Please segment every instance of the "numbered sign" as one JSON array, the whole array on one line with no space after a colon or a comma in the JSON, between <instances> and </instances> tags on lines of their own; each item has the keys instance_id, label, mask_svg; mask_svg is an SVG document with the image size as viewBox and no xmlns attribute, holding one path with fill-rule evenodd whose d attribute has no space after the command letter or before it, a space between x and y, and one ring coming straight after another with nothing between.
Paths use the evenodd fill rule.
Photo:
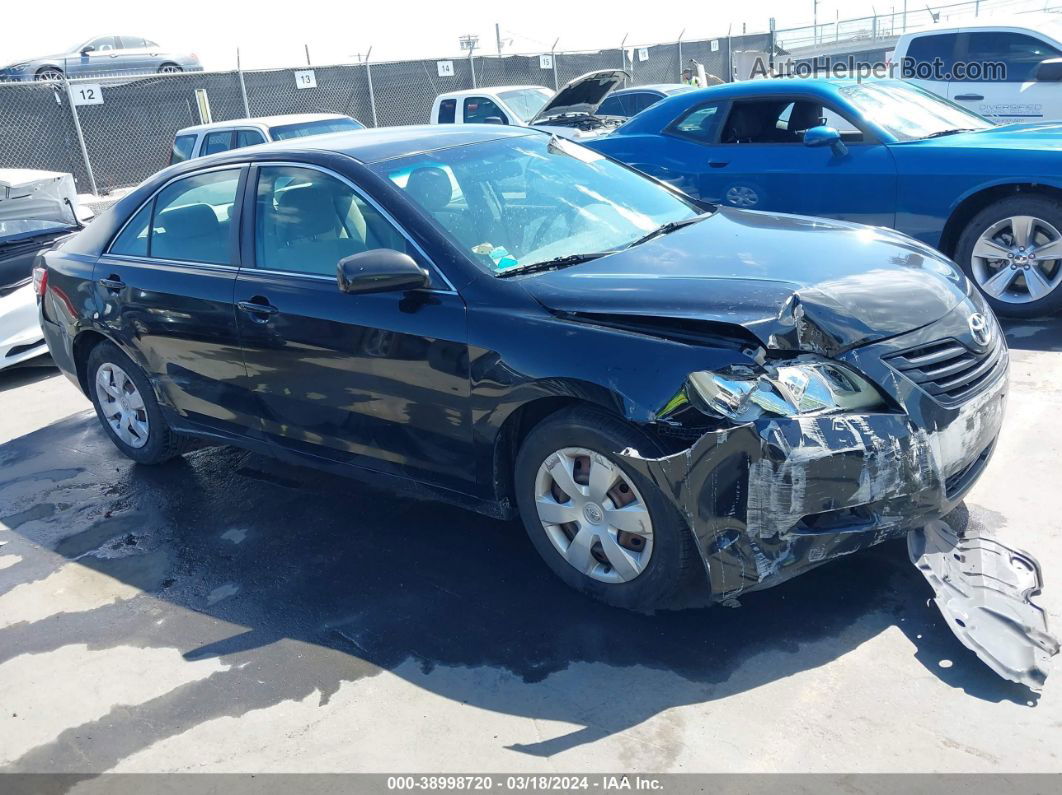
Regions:
<instances>
[{"instance_id":1,"label":"numbered sign","mask_svg":"<svg viewBox=\"0 0 1062 795\"><path fill-rule=\"evenodd\" d=\"M314 70L301 70L294 72L295 81L297 89L317 88L316 78Z\"/></svg>"},{"instance_id":2,"label":"numbered sign","mask_svg":"<svg viewBox=\"0 0 1062 795\"><path fill-rule=\"evenodd\" d=\"M719 39L715 39L710 41L710 48L713 53L719 50Z\"/></svg>"},{"instance_id":3,"label":"numbered sign","mask_svg":"<svg viewBox=\"0 0 1062 795\"><path fill-rule=\"evenodd\" d=\"M101 88L99 84L70 84L70 90L74 105L99 105L104 104L104 101Z\"/></svg>"},{"instance_id":4,"label":"numbered sign","mask_svg":"<svg viewBox=\"0 0 1062 795\"><path fill-rule=\"evenodd\" d=\"M549 70L553 68L553 57L551 54L547 55L543 54L545 55L540 55L540 69Z\"/></svg>"},{"instance_id":5,"label":"numbered sign","mask_svg":"<svg viewBox=\"0 0 1062 795\"><path fill-rule=\"evenodd\" d=\"M644 62L649 59L649 52L648 48L639 48L637 52L639 61Z\"/></svg>"}]
</instances>

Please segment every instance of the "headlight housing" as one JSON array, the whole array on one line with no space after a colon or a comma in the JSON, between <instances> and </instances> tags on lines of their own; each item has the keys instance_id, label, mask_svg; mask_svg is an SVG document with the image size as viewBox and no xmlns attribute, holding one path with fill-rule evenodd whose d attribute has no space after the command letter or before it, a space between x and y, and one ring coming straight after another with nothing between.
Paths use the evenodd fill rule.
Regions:
<instances>
[{"instance_id":1,"label":"headlight housing","mask_svg":"<svg viewBox=\"0 0 1062 795\"><path fill-rule=\"evenodd\" d=\"M856 411L869 411L887 409L886 401L877 388L849 367L830 360L814 357L802 357L788 362L766 363L763 367L733 366L721 371L701 371L689 376L691 399L700 399L707 410L736 422L749 422L765 416L790 417Z\"/></svg>"}]
</instances>

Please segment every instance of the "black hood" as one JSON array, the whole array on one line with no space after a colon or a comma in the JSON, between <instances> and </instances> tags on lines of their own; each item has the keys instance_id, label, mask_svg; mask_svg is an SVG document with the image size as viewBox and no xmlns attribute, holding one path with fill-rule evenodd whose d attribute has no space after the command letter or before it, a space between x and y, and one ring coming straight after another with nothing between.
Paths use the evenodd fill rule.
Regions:
<instances>
[{"instance_id":1,"label":"black hood","mask_svg":"<svg viewBox=\"0 0 1062 795\"><path fill-rule=\"evenodd\" d=\"M721 324L740 325L768 348L836 355L849 348L901 334L939 320L968 296L968 283L956 267L941 254L912 239L889 230L815 218L723 209L702 221L627 250L577 266L520 278L520 282L546 308L591 320L611 322L628 319L637 324L677 320L686 328L699 321L718 330Z\"/></svg>"}]
</instances>

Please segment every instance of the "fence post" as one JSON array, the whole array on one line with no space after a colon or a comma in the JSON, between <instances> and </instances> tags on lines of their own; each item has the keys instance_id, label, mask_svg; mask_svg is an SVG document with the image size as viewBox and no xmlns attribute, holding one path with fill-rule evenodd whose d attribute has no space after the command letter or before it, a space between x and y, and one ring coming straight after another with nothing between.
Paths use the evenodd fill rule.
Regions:
<instances>
[{"instance_id":1,"label":"fence post","mask_svg":"<svg viewBox=\"0 0 1062 795\"><path fill-rule=\"evenodd\" d=\"M678 56L678 78L681 79L683 69L682 46L682 39L685 32L685 27L680 33L677 40Z\"/></svg>"},{"instance_id":2,"label":"fence post","mask_svg":"<svg viewBox=\"0 0 1062 795\"><path fill-rule=\"evenodd\" d=\"M371 55L371 46L365 62L367 73L367 79L370 105L372 114L372 122L374 128L378 126L377 112L371 70L371 65L369 61L369 55Z\"/></svg>"},{"instance_id":3,"label":"fence post","mask_svg":"<svg viewBox=\"0 0 1062 795\"><path fill-rule=\"evenodd\" d=\"M556 47L559 42L559 36L555 40L551 49L551 55L553 78L555 92L559 90Z\"/></svg>"},{"instance_id":4,"label":"fence post","mask_svg":"<svg viewBox=\"0 0 1062 795\"><path fill-rule=\"evenodd\" d=\"M73 91L69 81L64 78L63 82L66 88L68 101L72 116L76 133L84 163L92 194L98 196L99 194L82 130L79 118L73 97Z\"/></svg>"},{"instance_id":5,"label":"fence post","mask_svg":"<svg viewBox=\"0 0 1062 795\"><path fill-rule=\"evenodd\" d=\"M241 93L242 100L245 112L245 118L250 118L251 116L249 108L248 98L241 64L239 47L237 49L237 70Z\"/></svg>"},{"instance_id":6,"label":"fence post","mask_svg":"<svg viewBox=\"0 0 1062 795\"><path fill-rule=\"evenodd\" d=\"M625 42L629 35L630 34L625 34L621 42L620 50L621 62L620 66L622 70L626 71L626 63ZM623 84L625 89L627 86L627 81L625 77Z\"/></svg>"},{"instance_id":7,"label":"fence post","mask_svg":"<svg viewBox=\"0 0 1062 795\"><path fill-rule=\"evenodd\" d=\"M476 78L473 53L475 51L470 48L469 61L471 73L472 88L474 89L478 88Z\"/></svg>"}]
</instances>

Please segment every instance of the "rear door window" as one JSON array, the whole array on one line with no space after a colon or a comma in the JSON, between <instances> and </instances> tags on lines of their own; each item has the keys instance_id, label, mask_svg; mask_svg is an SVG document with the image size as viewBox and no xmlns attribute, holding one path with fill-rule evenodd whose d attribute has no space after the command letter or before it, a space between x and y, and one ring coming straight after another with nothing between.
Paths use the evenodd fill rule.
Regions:
<instances>
[{"instance_id":1,"label":"rear door window","mask_svg":"<svg viewBox=\"0 0 1062 795\"><path fill-rule=\"evenodd\" d=\"M165 188L156 196L148 245L148 256L152 258L215 264L231 264L230 239L232 211L235 204L241 169L226 169L198 174L176 181Z\"/></svg>"},{"instance_id":2,"label":"rear door window","mask_svg":"<svg viewBox=\"0 0 1062 795\"><path fill-rule=\"evenodd\" d=\"M1002 63L1006 68L1005 82L1026 82L1034 79L1037 66L1045 59L1060 57L1059 50L1032 36L1015 32L993 31L969 32L965 57L967 62L990 63Z\"/></svg>"},{"instance_id":3,"label":"rear door window","mask_svg":"<svg viewBox=\"0 0 1062 795\"><path fill-rule=\"evenodd\" d=\"M443 124L450 124L455 123L456 109L456 99L445 99L440 102L438 114L438 123Z\"/></svg>"},{"instance_id":4,"label":"rear door window","mask_svg":"<svg viewBox=\"0 0 1062 795\"><path fill-rule=\"evenodd\" d=\"M232 143L233 131L229 130L207 133L201 151L201 155L207 155L226 151L232 149Z\"/></svg>"},{"instance_id":5,"label":"rear door window","mask_svg":"<svg viewBox=\"0 0 1062 795\"><path fill-rule=\"evenodd\" d=\"M240 148L260 144L265 142L264 136L260 131L254 130L238 130L236 133L236 139L235 148Z\"/></svg>"},{"instance_id":6,"label":"rear door window","mask_svg":"<svg viewBox=\"0 0 1062 795\"><path fill-rule=\"evenodd\" d=\"M624 117L629 115L626 110L623 103L624 96L612 96L605 99L598 108L597 115L604 116L613 116Z\"/></svg>"},{"instance_id":7,"label":"rear door window","mask_svg":"<svg viewBox=\"0 0 1062 795\"><path fill-rule=\"evenodd\" d=\"M629 107L630 115L635 115L653 105L662 98L655 94L647 92L641 92L632 95Z\"/></svg>"},{"instance_id":8,"label":"rear door window","mask_svg":"<svg viewBox=\"0 0 1062 795\"><path fill-rule=\"evenodd\" d=\"M175 164L189 159L192 155L196 139L196 135L185 135L176 137L171 151L170 164Z\"/></svg>"}]
</instances>

